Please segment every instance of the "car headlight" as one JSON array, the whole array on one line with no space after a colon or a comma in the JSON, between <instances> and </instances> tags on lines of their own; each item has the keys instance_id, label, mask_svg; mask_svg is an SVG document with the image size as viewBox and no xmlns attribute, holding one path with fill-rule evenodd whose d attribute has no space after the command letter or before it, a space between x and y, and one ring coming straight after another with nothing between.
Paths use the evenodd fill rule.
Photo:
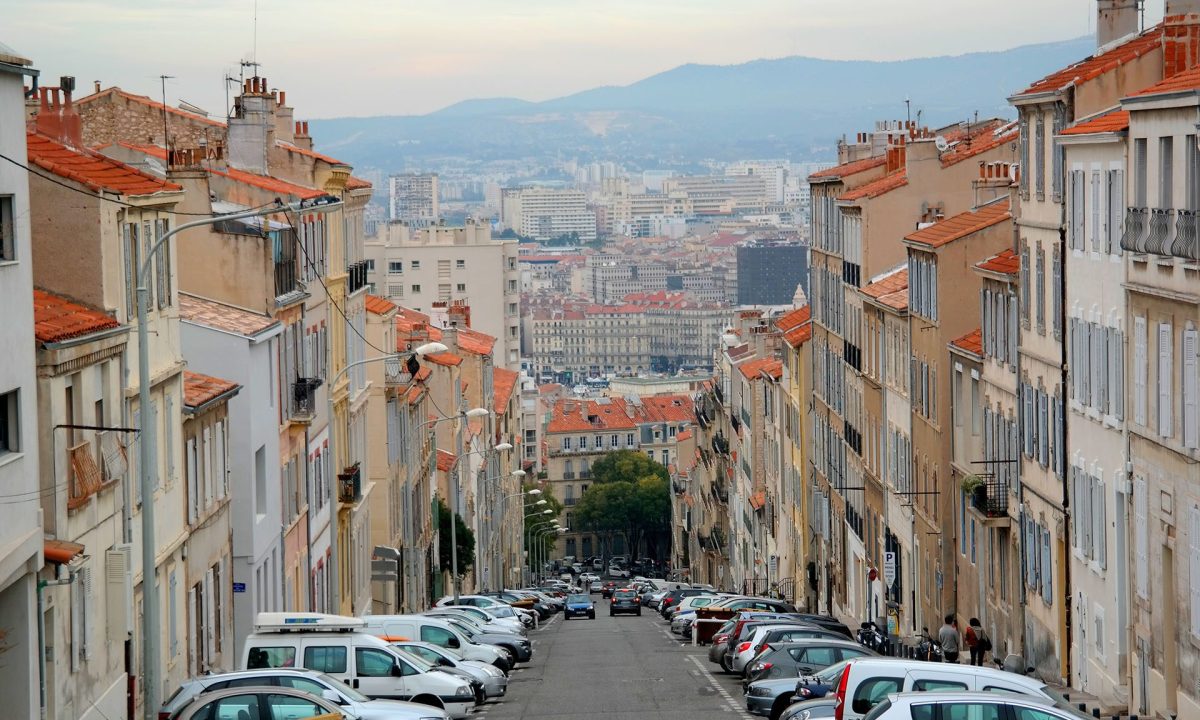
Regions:
<instances>
[{"instance_id":1,"label":"car headlight","mask_svg":"<svg viewBox=\"0 0 1200 720\"><path fill-rule=\"evenodd\" d=\"M751 686L748 690L747 694L751 696L762 697L766 697L772 695L772 693L770 689L766 687L759 687Z\"/></svg>"},{"instance_id":2,"label":"car headlight","mask_svg":"<svg viewBox=\"0 0 1200 720\"><path fill-rule=\"evenodd\" d=\"M473 700L475 696L474 690L468 685L459 688L456 692L454 697L459 698L464 698Z\"/></svg>"}]
</instances>

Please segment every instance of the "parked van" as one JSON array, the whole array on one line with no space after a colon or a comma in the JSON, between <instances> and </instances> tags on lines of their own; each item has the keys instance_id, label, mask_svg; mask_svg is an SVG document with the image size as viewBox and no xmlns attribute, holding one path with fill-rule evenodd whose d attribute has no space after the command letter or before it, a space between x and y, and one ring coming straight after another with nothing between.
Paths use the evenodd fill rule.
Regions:
<instances>
[{"instance_id":1,"label":"parked van","mask_svg":"<svg viewBox=\"0 0 1200 720\"><path fill-rule=\"evenodd\" d=\"M258 613L253 630L245 641L240 668L246 670L286 667L301 667L322 672L339 679L368 697L405 700L443 708L450 717L459 720L465 719L475 704L475 693L469 682L459 677L435 670L423 672L418 665L379 638L364 632L366 622L357 618L316 613Z\"/></svg>"},{"instance_id":2,"label":"parked van","mask_svg":"<svg viewBox=\"0 0 1200 720\"><path fill-rule=\"evenodd\" d=\"M505 651L493 645L473 643L446 620L422 615L364 615L365 632L393 641L400 640L413 640L427 642L455 651L465 659L485 662L508 672L516 658L507 659Z\"/></svg>"},{"instance_id":3,"label":"parked van","mask_svg":"<svg viewBox=\"0 0 1200 720\"><path fill-rule=\"evenodd\" d=\"M845 661L840 676L836 681L836 700L839 720L860 720L893 693L920 691L950 692L963 691L1004 692L1046 699L1059 708L1070 708L1070 704L1062 696L1039 679L988 667L929 662L898 658L870 657ZM827 670L834 674L836 665Z\"/></svg>"}]
</instances>

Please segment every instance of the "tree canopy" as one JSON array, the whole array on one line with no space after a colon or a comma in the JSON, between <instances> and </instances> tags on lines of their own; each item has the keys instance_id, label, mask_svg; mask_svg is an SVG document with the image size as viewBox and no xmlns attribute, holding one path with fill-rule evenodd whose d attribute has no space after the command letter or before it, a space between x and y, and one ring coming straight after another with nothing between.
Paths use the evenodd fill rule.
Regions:
<instances>
[{"instance_id":1,"label":"tree canopy","mask_svg":"<svg viewBox=\"0 0 1200 720\"><path fill-rule=\"evenodd\" d=\"M632 554L636 556L642 540L647 539L652 547L656 535L669 530L671 511L669 492L669 475L666 468L642 453L631 451L618 451L607 455L592 466L593 483L583 495L575 507L575 524L579 529L588 530L609 536L619 533L625 536Z\"/></svg>"},{"instance_id":2,"label":"tree canopy","mask_svg":"<svg viewBox=\"0 0 1200 720\"><path fill-rule=\"evenodd\" d=\"M475 540L473 532L465 523L460 515L454 514L457 551L457 568L460 575L467 573L472 566L475 554ZM451 513L444 500L438 498L438 515L440 539L439 546L439 563L441 570L451 571L451 564L450 523Z\"/></svg>"},{"instance_id":3,"label":"tree canopy","mask_svg":"<svg viewBox=\"0 0 1200 720\"><path fill-rule=\"evenodd\" d=\"M670 479L667 468L643 453L631 450L621 450L606 454L591 466L592 477L595 484L614 482L635 482L646 476L655 476L665 481Z\"/></svg>"}]
</instances>

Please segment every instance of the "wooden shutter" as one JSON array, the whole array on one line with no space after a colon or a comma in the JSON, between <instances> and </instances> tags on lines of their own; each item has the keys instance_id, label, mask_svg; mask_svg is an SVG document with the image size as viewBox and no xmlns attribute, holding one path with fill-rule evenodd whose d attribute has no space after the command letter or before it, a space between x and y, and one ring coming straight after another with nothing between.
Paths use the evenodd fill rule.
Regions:
<instances>
[{"instance_id":1,"label":"wooden shutter","mask_svg":"<svg viewBox=\"0 0 1200 720\"><path fill-rule=\"evenodd\" d=\"M200 478L198 474L198 457L196 445L197 441L194 437L188 439L186 445L186 466L188 494L188 520L189 524L195 523L198 517Z\"/></svg>"},{"instance_id":2,"label":"wooden shutter","mask_svg":"<svg viewBox=\"0 0 1200 720\"><path fill-rule=\"evenodd\" d=\"M1145 317L1134 317L1134 357L1133 361L1134 379L1134 406L1133 410L1135 423L1143 426L1147 425L1148 363L1148 332L1147 321Z\"/></svg>"},{"instance_id":3,"label":"wooden shutter","mask_svg":"<svg viewBox=\"0 0 1200 720\"><path fill-rule=\"evenodd\" d=\"M1045 526L1041 526L1042 540L1042 569L1039 575L1041 584L1043 600L1049 605L1053 605L1053 550L1050 532Z\"/></svg>"},{"instance_id":4,"label":"wooden shutter","mask_svg":"<svg viewBox=\"0 0 1200 720\"><path fill-rule=\"evenodd\" d=\"M1090 474L1080 471L1079 476L1079 494L1077 498L1077 505L1075 512L1079 515L1078 530L1081 535L1081 550L1084 557L1090 560L1094 555L1094 546L1093 541L1094 531L1092 519L1093 515L1092 488L1092 478Z\"/></svg>"},{"instance_id":5,"label":"wooden shutter","mask_svg":"<svg viewBox=\"0 0 1200 720\"><path fill-rule=\"evenodd\" d=\"M1123 219L1125 211L1124 200L1124 174L1122 169L1109 171L1108 214L1107 230L1105 241L1105 252L1109 254L1120 253L1120 239L1123 228Z\"/></svg>"},{"instance_id":6,"label":"wooden shutter","mask_svg":"<svg viewBox=\"0 0 1200 720\"><path fill-rule=\"evenodd\" d=\"M1200 447L1200 413L1198 413L1198 394L1200 381L1197 355L1200 333L1195 329L1188 329L1183 332L1182 345L1182 384L1183 440L1185 447L1192 448Z\"/></svg>"},{"instance_id":7,"label":"wooden shutter","mask_svg":"<svg viewBox=\"0 0 1200 720\"><path fill-rule=\"evenodd\" d=\"M1148 490L1146 478L1138 476L1134 481L1134 521L1135 543L1135 585L1138 596L1143 599L1149 599L1149 548L1148 525Z\"/></svg>"},{"instance_id":8,"label":"wooden shutter","mask_svg":"<svg viewBox=\"0 0 1200 720\"><path fill-rule=\"evenodd\" d=\"M1158 323L1158 374L1157 378L1158 400L1158 433L1165 438L1170 438L1173 434L1173 398L1172 394L1173 378L1173 346L1172 327L1170 323Z\"/></svg>"},{"instance_id":9,"label":"wooden shutter","mask_svg":"<svg viewBox=\"0 0 1200 720\"><path fill-rule=\"evenodd\" d=\"M1031 459L1034 455L1033 442L1034 433L1033 430L1035 419L1033 407L1034 400L1031 386L1024 384L1020 388L1023 401L1023 411L1022 415L1023 423L1024 454Z\"/></svg>"},{"instance_id":10,"label":"wooden shutter","mask_svg":"<svg viewBox=\"0 0 1200 720\"><path fill-rule=\"evenodd\" d=\"M1044 467L1049 467L1049 443L1048 439L1050 421L1049 417L1048 396L1040 388L1037 392L1037 446L1039 463Z\"/></svg>"},{"instance_id":11,"label":"wooden shutter","mask_svg":"<svg viewBox=\"0 0 1200 720\"><path fill-rule=\"evenodd\" d=\"M1082 547L1080 527L1081 520L1082 470L1073 463L1070 469L1071 515L1071 521L1070 525L1072 534L1071 545L1078 552L1082 552Z\"/></svg>"},{"instance_id":12,"label":"wooden shutter","mask_svg":"<svg viewBox=\"0 0 1200 720\"><path fill-rule=\"evenodd\" d=\"M136 304L136 296L136 243L133 237L136 225L125 222L122 226L122 243L124 263L125 285L126 316L129 321L137 317Z\"/></svg>"},{"instance_id":13,"label":"wooden shutter","mask_svg":"<svg viewBox=\"0 0 1200 720\"><path fill-rule=\"evenodd\" d=\"M1077 251L1085 249L1085 210L1084 206L1085 192L1085 173L1081 170L1074 170L1071 174L1071 212L1069 238L1071 249Z\"/></svg>"},{"instance_id":14,"label":"wooden shutter","mask_svg":"<svg viewBox=\"0 0 1200 720\"><path fill-rule=\"evenodd\" d=\"M1124 333L1116 330L1114 344L1115 369L1114 374L1115 379L1114 404L1114 413L1118 420L1124 420L1126 386L1124 372Z\"/></svg>"}]
</instances>

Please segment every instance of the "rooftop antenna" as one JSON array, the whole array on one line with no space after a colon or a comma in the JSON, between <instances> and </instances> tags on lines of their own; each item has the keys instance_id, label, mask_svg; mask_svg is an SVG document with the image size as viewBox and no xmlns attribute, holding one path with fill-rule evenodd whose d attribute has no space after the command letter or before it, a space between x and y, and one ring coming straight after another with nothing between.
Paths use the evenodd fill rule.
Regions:
<instances>
[{"instance_id":1,"label":"rooftop antenna","mask_svg":"<svg viewBox=\"0 0 1200 720\"><path fill-rule=\"evenodd\" d=\"M911 103L910 98L906 97L904 101L906 106L906 120L910 126L911 124Z\"/></svg>"},{"instance_id":2,"label":"rooftop antenna","mask_svg":"<svg viewBox=\"0 0 1200 720\"><path fill-rule=\"evenodd\" d=\"M256 62L257 60L257 0L255 0L253 11L253 35L252 56L252 60Z\"/></svg>"},{"instance_id":3,"label":"rooftop antenna","mask_svg":"<svg viewBox=\"0 0 1200 720\"><path fill-rule=\"evenodd\" d=\"M171 76L163 74L160 77L162 92L162 116L164 136L163 145L165 150L170 150L170 145L168 135L167 100L166 102L165 84L167 79L174 79L175 76Z\"/></svg>"},{"instance_id":4,"label":"rooftop antenna","mask_svg":"<svg viewBox=\"0 0 1200 720\"><path fill-rule=\"evenodd\" d=\"M238 82L240 86L245 82L231 76L231 74L227 72L224 77L225 93L225 105L227 112L226 118L227 122L232 116L232 108L229 97L229 87L231 83Z\"/></svg>"}]
</instances>

